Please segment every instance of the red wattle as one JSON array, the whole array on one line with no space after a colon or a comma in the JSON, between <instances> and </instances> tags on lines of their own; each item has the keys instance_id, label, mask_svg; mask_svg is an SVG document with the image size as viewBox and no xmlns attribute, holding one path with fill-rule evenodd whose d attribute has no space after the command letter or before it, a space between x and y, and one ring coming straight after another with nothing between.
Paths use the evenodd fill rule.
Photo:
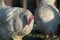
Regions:
<instances>
[{"instance_id":1,"label":"red wattle","mask_svg":"<svg viewBox=\"0 0 60 40\"><path fill-rule=\"evenodd\" d=\"M34 18L34 16L32 14L29 18L29 22L28 20L29 24Z\"/></svg>"}]
</instances>

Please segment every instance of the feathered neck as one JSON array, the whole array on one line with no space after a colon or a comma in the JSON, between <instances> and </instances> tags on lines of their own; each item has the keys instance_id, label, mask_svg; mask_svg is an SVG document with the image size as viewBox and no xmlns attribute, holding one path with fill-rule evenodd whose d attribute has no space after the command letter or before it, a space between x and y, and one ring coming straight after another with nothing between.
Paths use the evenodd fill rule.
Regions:
<instances>
[{"instance_id":1,"label":"feathered neck","mask_svg":"<svg viewBox=\"0 0 60 40\"><path fill-rule=\"evenodd\" d=\"M0 6L5 6L4 0L0 0Z\"/></svg>"},{"instance_id":2,"label":"feathered neck","mask_svg":"<svg viewBox=\"0 0 60 40\"><path fill-rule=\"evenodd\" d=\"M54 5L54 4L56 0L41 0L41 3L46 4Z\"/></svg>"}]
</instances>

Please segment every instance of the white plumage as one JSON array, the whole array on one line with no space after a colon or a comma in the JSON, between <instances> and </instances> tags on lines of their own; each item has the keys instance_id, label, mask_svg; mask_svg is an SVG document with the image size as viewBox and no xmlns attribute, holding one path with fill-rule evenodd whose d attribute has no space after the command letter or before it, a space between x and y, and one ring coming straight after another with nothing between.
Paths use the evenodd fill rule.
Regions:
<instances>
[{"instance_id":1,"label":"white plumage","mask_svg":"<svg viewBox=\"0 0 60 40\"><path fill-rule=\"evenodd\" d=\"M24 37L26 35L30 33L33 27L34 19L34 17L30 11L26 9L15 7L6 6L4 3L4 0L0 0L0 34L1 40L11 40L8 38L13 38L15 40L21 40L20 37Z\"/></svg>"},{"instance_id":2,"label":"white plumage","mask_svg":"<svg viewBox=\"0 0 60 40\"><path fill-rule=\"evenodd\" d=\"M56 33L58 27L59 21L59 11L58 10L54 5L55 0L41 0L41 1L35 12L35 23L37 24L38 30L44 34L48 34L51 35Z\"/></svg>"}]
</instances>

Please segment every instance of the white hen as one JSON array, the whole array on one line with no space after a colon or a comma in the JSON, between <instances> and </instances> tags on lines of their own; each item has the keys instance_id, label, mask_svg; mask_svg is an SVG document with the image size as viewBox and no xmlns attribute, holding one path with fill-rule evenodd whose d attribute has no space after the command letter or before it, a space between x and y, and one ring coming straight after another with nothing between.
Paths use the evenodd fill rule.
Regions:
<instances>
[{"instance_id":1,"label":"white hen","mask_svg":"<svg viewBox=\"0 0 60 40\"><path fill-rule=\"evenodd\" d=\"M34 17L30 11L26 9L15 7L6 6L4 3L4 0L0 0L0 36L2 40L11 40L9 39L10 37L13 38L15 40L21 40L21 37L23 37L31 32L32 28L33 28L34 18Z\"/></svg>"}]
</instances>

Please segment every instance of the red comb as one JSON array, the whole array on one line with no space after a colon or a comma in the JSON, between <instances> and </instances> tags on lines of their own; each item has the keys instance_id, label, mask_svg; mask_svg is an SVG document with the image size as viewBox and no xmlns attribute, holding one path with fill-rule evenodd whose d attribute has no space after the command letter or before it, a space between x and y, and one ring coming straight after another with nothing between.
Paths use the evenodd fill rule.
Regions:
<instances>
[{"instance_id":1,"label":"red comb","mask_svg":"<svg viewBox=\"0 0 60 40\"><path fill-rule=\"evenodd\" d=\"M28 20L29 24L34 18L34 16L32 14L29 18L29 22Z\"/></svg>"}]
</instances>

